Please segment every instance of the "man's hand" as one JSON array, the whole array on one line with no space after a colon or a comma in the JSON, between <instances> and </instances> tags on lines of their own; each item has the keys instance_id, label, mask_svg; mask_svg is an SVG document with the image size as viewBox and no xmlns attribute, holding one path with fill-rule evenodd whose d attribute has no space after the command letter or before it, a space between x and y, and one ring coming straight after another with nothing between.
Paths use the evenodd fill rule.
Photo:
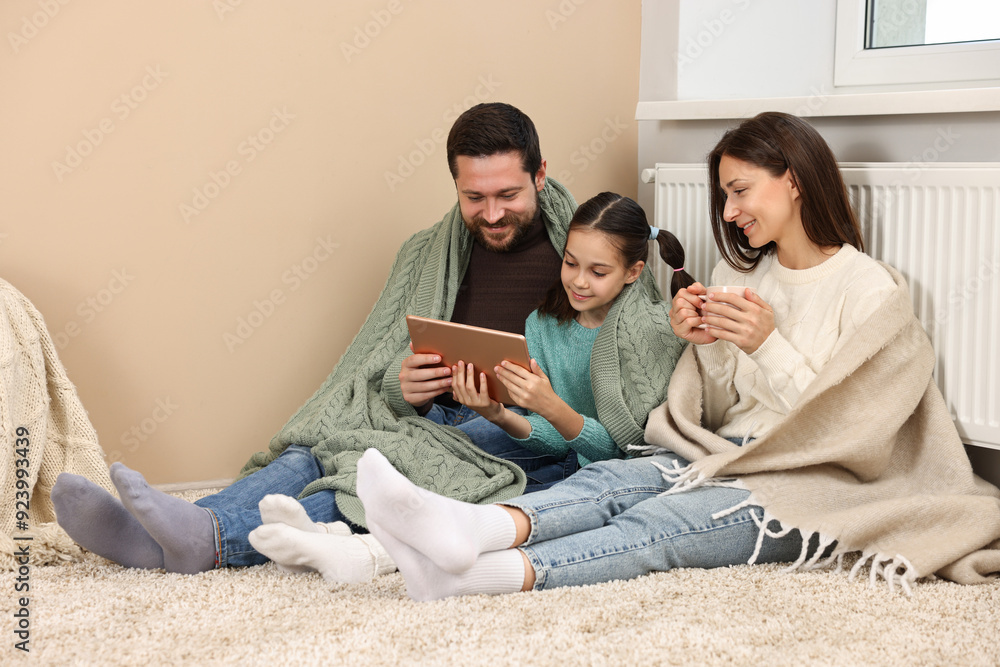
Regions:
<instances>
[{"instance_id":1,"label":"man's hand","mask_svg":"<svg viewBox=\"0 0 1000 667\"><path fill-rule=\"evenodd\" d=\"M416 408L421 415L426 414L434 398L448 391L452 384L451 369L447 367L437 367L432 365L442 362L439 354L413 354L406 358L403 362L399 376L402 393L405 400Z\"/></svg>"}]
</instances>

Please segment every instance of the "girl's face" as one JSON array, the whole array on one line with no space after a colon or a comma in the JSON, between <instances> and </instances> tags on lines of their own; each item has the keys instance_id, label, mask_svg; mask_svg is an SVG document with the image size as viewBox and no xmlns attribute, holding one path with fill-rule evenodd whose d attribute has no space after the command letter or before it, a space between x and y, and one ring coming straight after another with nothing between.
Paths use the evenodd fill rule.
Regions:
<instances>
[{"instance_id":1,"label":"girl's face","mask_svg":"<svg viewBox=\"0 0 1000 667\"><path fill-rule=\"evenodd\" d=\"M765 169L723 154L719 164L719 181L727 197L723 218L727 221L736 224L742 231L753 248L760 248L773 241L780 249L783 243L790 247L804 232L800 216L801 204L799 192L789 169L780 177L774 177Z\"/></svg>"},{"instance_id":2,"label":"girl's face","mask_svg":"<svg viewBox=\"0 0 1000 667\"><path fill-rule=\"evenodd\" d=\"M598 231L582 229L574 229L569 232L561 272L561 280L572 307L577 311L577 322L592 329L602 324L614 300L626 285L635 281L641 273L644 263L640 261L634 267L624 267L619 250L614 247L606 234Z\"/></svg>"}]
</instances>

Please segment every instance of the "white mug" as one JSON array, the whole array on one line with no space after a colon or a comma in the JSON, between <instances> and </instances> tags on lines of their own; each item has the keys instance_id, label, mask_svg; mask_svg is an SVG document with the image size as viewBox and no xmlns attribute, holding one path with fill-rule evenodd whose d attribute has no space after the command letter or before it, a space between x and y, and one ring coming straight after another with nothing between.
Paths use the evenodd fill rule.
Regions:
<instances>
[{"instance_id":1,"label":"white mug","mask_svg":"<svg viewBox=\"0 0 1000 667\"><path fill-rule=\"evenodd\" d=\"M706 293L698 296L703 301L710 301L709 294L718 293L724 293L735 294L744 298L746 289L750 289L753 294L754 292L753 288L749 288L745 286L736 286L711 286L706 288ZM711 327L706 322L697 327L703 329ZM736 307L727 303L726 305L734 308Z\"/></svg>"}]
</instances>

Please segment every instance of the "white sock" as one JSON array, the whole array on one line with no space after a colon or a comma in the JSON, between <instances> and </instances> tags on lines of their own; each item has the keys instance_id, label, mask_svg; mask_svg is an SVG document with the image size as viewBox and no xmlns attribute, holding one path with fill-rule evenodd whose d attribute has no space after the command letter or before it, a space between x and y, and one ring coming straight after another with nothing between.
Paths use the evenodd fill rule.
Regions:
<instances>
[{"instance_id":1,"label":"white sock","mask_svg":"<svg viewBox=\"0 0 1000 667\"><path fill-rule=\"evenodd\" d=\"M259 500L259 509L263 524L281 523L306 532L326 533L347 536L351 535L351 529L343 522L325 523L313 522L307 514L305 509L296 499L286 495L278 494L270 494ZM311 567L304 565L295 565L275 561L279 570L287 573L298 574L313 571Z\"/></svg>"},{"instance_id":2,"label":"white sock","mask_svg":"<svg viewBox=\"0 0 1000 667\"><path fill-rule=\"evenodd\" d=\"M441 569L426 556L382 530L377 524L369 522L369 527L395 561L406 582L407 594L416 601L428 601L461 595L484 594L502 594L516 592L522 590L525 574L525 566L520 551L513 549L483 553L471 568L460 574L453 574Z\"/></svg>"},{"instance_id":3,"label":"white sock","mask_svg":"<svg viewBox=\"0 0 1000 667\"><path fill-rule=\"evenodd\" d=\"M344 536L304 531L279 523L262 525L250 533L249 539L254 548L281 566L288 568L306 568L317 571L330 583L360 583L370 581L376 576L395 571L395 564L378 542L370 535L354 535Z\"/></svg>"},{"instance_id":4,"label":"white sock","mask_svg":"<svg viewBox=\"0 0 1000 667\"><path fill-rule=\"evenodd\" d=\"M337 522L330 522L326 523L318 522L315 525L321 529L321 531L334 536L348 537L354 534L349 526L344 522L339 521Z\"/></svg>"},{"instance_id":5,"label":"white sock","mask_svg":"<svg viewBox=\"0 0 1000 667\"><path fill-rule=\"evenodd\" d=\"M287 495L275 494L270 494L259 500L259 507L262 523L282 523L303 531L350 535L351 531L343 522L325 523L312 522L305 509L298 500ZM336 527L332 532L329 528L330 526Z\"/></svg>"},{"instance_id":6,"label":"white sock","mask_svg":"<svg viewBox=\"0 0 1000 667\"><path fill-rule=\"evenodd\" d=\"M357 493L365 507L367 524L377 523L380 530L424 555L442 570L456 575L472 567L481 553L511 548L516 536L516 526L512 516L502 507L494 505L476 505L447 498L418 487L397 471L378 450L368 449L358 463Z\"/></svg>"},{"instance_id":7,"label":"white sock","mask_svg":"<svg viewBox=\"0 0 1000 667\"><path fill-rule=\"evenodd\" d=\"M494 595L520 592L523 588L525 576L525 561L520 551L516 549L507 549L502 551L495 551L482 554L474 566L460 576L458 595L472 595L479 594Z\"/></svg>"}]
</instances>

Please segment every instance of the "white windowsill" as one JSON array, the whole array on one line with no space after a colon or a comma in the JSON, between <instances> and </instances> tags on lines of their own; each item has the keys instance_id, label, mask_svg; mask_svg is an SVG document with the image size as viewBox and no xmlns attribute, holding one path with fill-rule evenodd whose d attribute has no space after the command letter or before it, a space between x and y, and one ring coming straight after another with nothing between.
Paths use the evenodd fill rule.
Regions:
<instances>
[{"instance_id":1,"label":"white windowsill","mask_svg":"<svg viewBox=\"0 0 1000 667\"><path fill-rule=\"evenodd\" d=\"M819 117L979 112L1000 110L1000 87L864 93L837 93L792 97L709 100L639 101L636 110L636 120L695 120L747 118L764 111L779 111L807 117Z\"/></svg>"}]
</instances>

